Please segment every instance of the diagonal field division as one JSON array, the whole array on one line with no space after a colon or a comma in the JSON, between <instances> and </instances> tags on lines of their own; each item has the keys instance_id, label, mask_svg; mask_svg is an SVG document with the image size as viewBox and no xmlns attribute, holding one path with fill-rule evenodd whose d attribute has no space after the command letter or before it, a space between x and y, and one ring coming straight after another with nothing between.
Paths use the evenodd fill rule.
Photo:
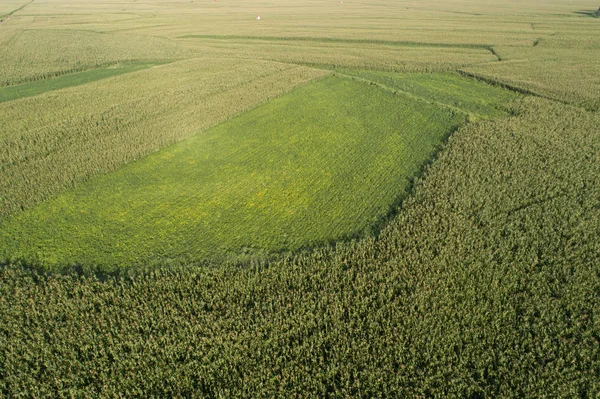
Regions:
<instances>
[{"instance_id":1,"label":"diagonal field division","mask_svg":"<svg viewBox=\"0 0 600 399\"><path fill-rule=\"evenodd\" d=\"M18 85L0 87L0 103L17 99L34 96L47 92L80 85L110 77L116 76L149 68L160 63L146 62L138 62L136 63L125 63L106 66L46 79L23 83Z\"/></svg>"},{"instance_id":2,"label":"diagonal field division","mask_svg":"<svg viewBox=\"0 0 600 399\"><path fill-rule=\"evenodd\" d=\"M220 259L299 249L367 233L384 217L410 187L410 180L432 156L445 138L465 120L467 113L399 92L395 93L364 81L328 76L209 130L107 174L12 217L0 227L0 257L4 259L22 259L50 270L76 264L84 267L109 271L160 261L187 262L207 258ZM501 90L488 86L490 99ZM457 84L449 77L448 84Z\"/></svg>"}]
</instances>

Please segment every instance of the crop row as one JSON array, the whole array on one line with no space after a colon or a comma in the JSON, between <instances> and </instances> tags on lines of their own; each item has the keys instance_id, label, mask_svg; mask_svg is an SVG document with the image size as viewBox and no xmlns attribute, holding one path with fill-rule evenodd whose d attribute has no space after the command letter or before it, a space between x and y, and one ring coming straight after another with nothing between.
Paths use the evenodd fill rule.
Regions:
<instances>
[{"instance_id":1,"label":"crop row","mask_svg":"<svg viewBox=\"0 0 600 399\"><path fill-rule=\"evenodd\" d=\"M237 57L247 59L259 59L330 68L368 69L395 72L431 72L450 71L466 65L498 60L489 50L482 48L461 48L410 45L404 46L377 44L366 44L326 42L313 42L309 40L301 40L289 43L269 40L259 40L237 41L213 39L177 39L178 45L191 52L213 57Z\"/></svg>"},{"instance_id":2,"label":"crop row","mask_svg":"<svg viewBox=\"0 0 600 399\"><path fill-rule=\"evenodd\" d=\"M38 96L0 104L0 121L4 129L0 138L0 167L4 176L0 183L0 217L4 218L17 211L31 206L81 183L96 175L111 171L125 164L205 129L281 94L298 85L323 75L325 72L284 64L223 60L192 60L155 68Z\"/></svg>"},{"instance_id":3,"label":"crop row","mask_svg":"<svg viewBox=\"0 0 600 399\"><path fill-rule=\"evenodd\" d=\"M363 233L372 228L407 191L410 180L431 157L444 139L464 120L466 115L367 84L337 77L328 77L306 86L205 132L41 204L6 222L0 231L0 258L34 260L51 270L74 263L103 270L114 267L125 268L166 258L178 261L231 254L292 250Z\"/></svg>"},{"instance_id":4,"label":"crop row","mask_svg":"<svg viewBox=\"0 0 600 399\"><path fill-rule=\"evenodd\" d=\"M0 47L0 86L12 85L24 82L50 78L89 69L127 61L165 61L182 59L182 51L165 39L130 35L108 34L80 31L42 30L31 29L19 31L10 34L4 33L7 37L5 42Z\"/></svg>"},{"instance_id":5,"label":"crop row","mask_svg":"<svg viewBox=\"0 0 600 399\"><path fill-rule=\"evenodd\" d=\"M392 221L376 239L368 238L269 262L158 270L133 278L107 278L49 275L7 265L0 273L0 394L42 397L94 396L247 397L415 397L419 396L490 397L596 397L600 392L600 316L600 246L600 141L597 114L539 99L526 98L513 105L513 117L468 125L456 132Z\"/></svg>"}]
</instances>

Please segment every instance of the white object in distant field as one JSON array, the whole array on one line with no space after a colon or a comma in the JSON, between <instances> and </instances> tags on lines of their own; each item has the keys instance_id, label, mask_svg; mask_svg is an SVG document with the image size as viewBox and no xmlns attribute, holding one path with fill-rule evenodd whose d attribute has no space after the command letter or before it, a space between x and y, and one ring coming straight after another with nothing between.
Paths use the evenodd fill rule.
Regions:
<instances>
[{"instance_id":1,"label":"white object in distant field","mask_svg":"<svg viewBox=\"0 0 600 399\"><path fill-rule=\"evenodd\" d=\"M262 18L259 16L257 16L256 19L259 20Z\"/></svg>"}]
</instances>

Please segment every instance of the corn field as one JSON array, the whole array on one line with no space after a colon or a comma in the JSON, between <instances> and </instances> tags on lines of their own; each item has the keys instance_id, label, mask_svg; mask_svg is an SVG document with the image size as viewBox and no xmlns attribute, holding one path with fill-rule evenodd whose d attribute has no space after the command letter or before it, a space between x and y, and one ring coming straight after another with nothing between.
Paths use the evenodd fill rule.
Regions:
<instances>
[{"instance_id":1,"label":"corn field","mask_svg":"<svg viewBox=\"0 0 600 399\"><path fill-rule=\"evenodd\" d=\"M597 0L415 1L319 0L264 2L247 0L95 2L76 0L5 0L0 5L0 249L0 364L0 397L39 398L134 397L210 398L301 397L366 398L425 397L496 398L594 398L600 395L600 33ZM125 229L117 244L137 243L139 252L118 266L115 237L99 223L75 224L104 208L106 224L122 225L132 207L127 199L136 200L141 219L161 222ZM183 206L212 187L217 195L200 204L215 222L202 231L178 222L204 220ZM268 225L288 221L295 240ZM292 198L299 203L295 215L282 205ZM156 175L140 173L154 164ZM197 250L204 245L221 257ZM299 195L298 186L315 196ZM251 201L239 200L250 189ZM246 176L236 183L229 176Z\"/></svg>"}]
</instances>

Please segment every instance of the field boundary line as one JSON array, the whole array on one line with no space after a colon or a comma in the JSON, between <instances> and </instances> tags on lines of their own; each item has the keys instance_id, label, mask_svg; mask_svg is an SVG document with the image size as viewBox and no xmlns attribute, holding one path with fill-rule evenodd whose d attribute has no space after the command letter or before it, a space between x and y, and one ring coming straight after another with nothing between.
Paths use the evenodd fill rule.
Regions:
<instances>
[{"instance_id":1,"label":"field boundary line","mask_svg":"<svg viewBox=\"0 0 600 399\"><path fill-rule=\"evenodd\" d=\"M332 43L367 44L375 44L406 47L434 47L457 48L466 48L487 50L493 53L492 46L488 44L450 43L439 43L408 41L396 41L380 39L351 39L341 38L319 37L300 36L296 37L290 36L254 36L232 35L184 35L175 38L178 39L204 39L227 40L241 40L264 41L292 41L309 42Z\"/></svg>"},{"instance_id":2,"label":"field boundary line","mask_svg":"<svg viewBox=\"0 0 600 399\"><path fill-rule=\"evenodd\" d=\"M546 100L581 109L590 112L599 112L599 109L588 107L584 105L571 102L539 93L532 90L509 83L490 77L481 75L471 72L466 71L463 69L457 69L456 72L462 76L475 79L489 84L507 89L526 95L542 98Z\"/></svg>"},{"instance_id":3,"label":"field boundary line","mask_svg":"<svg viewBox=\"0 0 600 399\"><path fill-rule=\"evenodd\" d=\"M137 58L135 59L126 59L118 61L110 61L93 65L84 66L68 69L58 70L51 72L52 76L42 77L31 76L14 82L9 84L3 84L0 81L0 88L11 87L18 86L24 84L37 82L61 77L73 74L90 71L103 68L107 68L121 64L130 63L151 63L158 64L155 66L166 65L185 60L175 59L177 60L169 59L147 59ZM19 36L22 32L18 32Z\"/></svg>"},{"instance_id":4,"label":"field boundary line","mask_svg":"<svg viewBox=\"0 0 600 399\"><path fill-rule=\"evenodd\" d=\"M499 217L504 215L507 219L516 213L526 210L531 207L544 204L555 200L561 198L566 197L572 195L576 195L589 192L589 188L583 187L570 187L562 189L560 192L554 194L548 195L538 198L524 201L520 204L508 209L498 211L494 216Z\"/></svg>"},{"instance_id":5,"label":"field boundary line","mask_svg":"<svg viewBox=\"0 0 600 399\"><path fill-rule=\"evenodd\" d=\"M519 205L514 207L507 210L502 211L497 214L501 215L504 214L507 218L511 216L516 213L520 212L529 208L533 206L540 205L547 203L556 199L564 197L578 191L579 190L566 190L560 193L552 195L546 196L542 198L526 201Z\"/></svg>"},{"instance_id":6,"label":"field boundary line","mask_svg":"<svg viewBox=\"0 0 600 399\"><path fill-rule=\"evenodd\" d=\"M83 85L110 78L149 69L155 66L162 65L161 62L135 62L131 63L127 62L112 64L107 66L90 69L38 80L20 83L20 84L5 86L0 86L0 104L5 102L18 100L24 98L34 97L46 93ZM87 81L80 81L74 84L69 84L62 86L48 87L53 83L62 79L70 79L74 76L89 73L93 73L97 71L109 71L110 69L118 73L93 78ZM34 86L40 84L46 84L46 89L39 91L27 92L27 88L15 97L5 97L5 91L9 91L15 89L23 88L25 86Z\"/></svg>"},{"instance_id":7,"label":"field boundary line","mask_svg":"<svg viewBox=\"0 0 600 399\"><path fill-rule=\"evenodd\" d=\"M489 49L490 52L497 58L498 62L499 62L503 61L502 57L497 53L493 46L490 46Z\"/></svg>"},{"instance_id":8,"label":"field boundary line","mask_svg":"<svg viewBox=\"0 0 600 399\"><path fill-rule=\"evenodd\" d=\"M339 76L339 77L352 80L379 87L380 89L396 94L398 93L403 95L414 100L423 102L428 104L433 105L467 116L475 116L477 115L453 106L435 101L431 101L424 98L403 90L390 87L378 82L373 81L360 77L345 74L338 72L334 72L334 76Z\"/></svg>"},{"instance_id":9,"label":"field boundary line","mask_svg":"<svg viewBox=\"0 0 600 399\"><path fill-rule=\"evenodd\" d=\"M475 79L487 83L491 85L500 87L514 91L525 95L529 95L547 98L531 90L514 85L492 78L466 71L463 69L457 69L457 73L465 77Z\"/></svg>"},{"instance_id":10,"label":"field boundary line","mask_svg":"<svg viewBox=\"0 0 600 399\"><path fill-rule=\"evenodd\" d=\"M35 1L36 0L32 0L28 2L16 9L1 17L3 18L0 21L0 25L5 23L6 22L16 13L22 10L29 5Z\"/></svg>"}]
</instances>

